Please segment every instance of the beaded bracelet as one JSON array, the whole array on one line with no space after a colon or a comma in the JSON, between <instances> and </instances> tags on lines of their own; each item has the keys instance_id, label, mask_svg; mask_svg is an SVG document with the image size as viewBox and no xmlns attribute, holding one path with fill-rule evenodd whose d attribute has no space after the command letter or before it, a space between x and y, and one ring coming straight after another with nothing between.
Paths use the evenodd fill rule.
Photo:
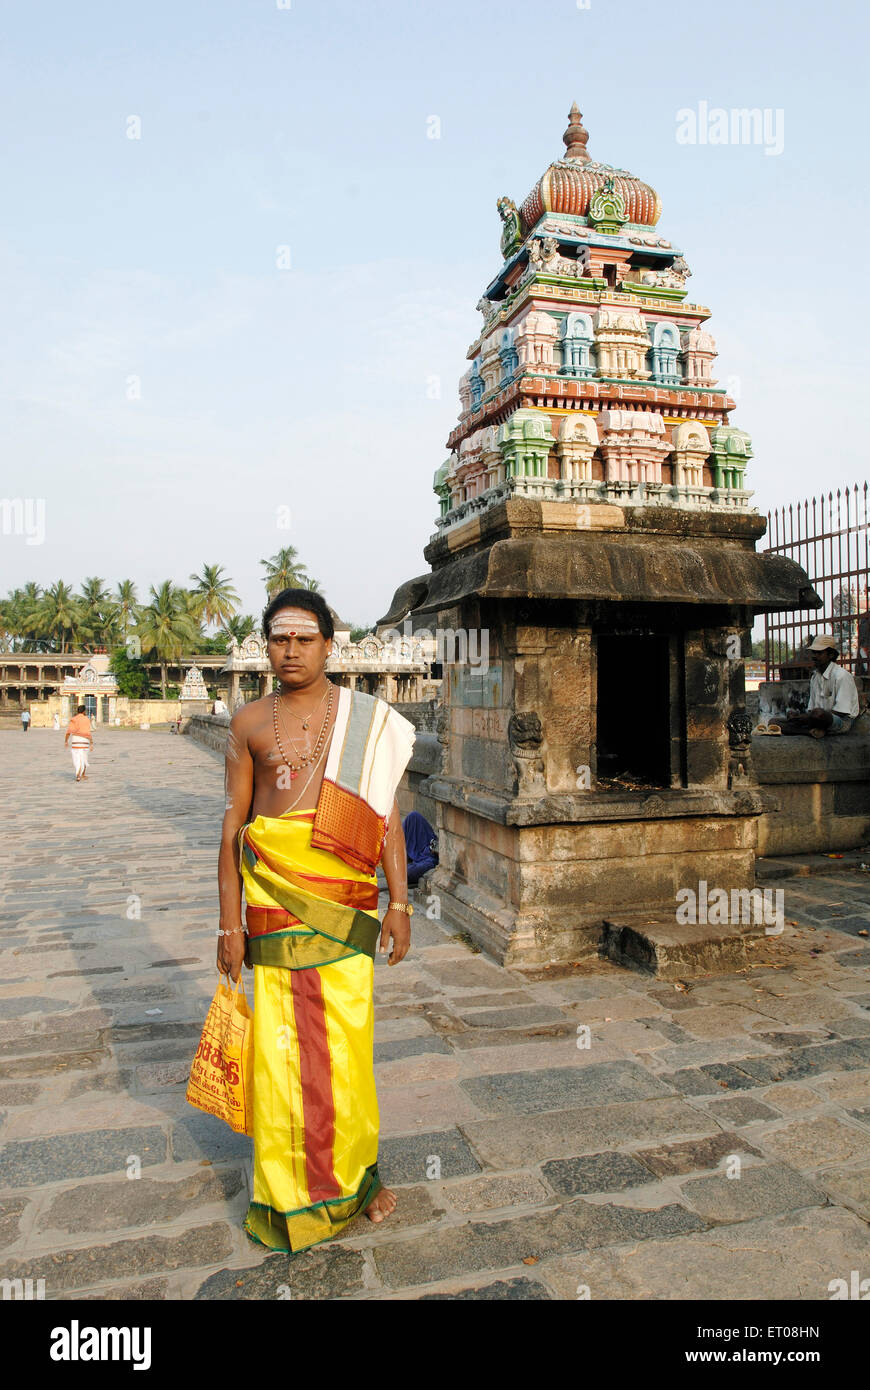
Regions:
<instances>
[{"instance_id":1,"label":"beaded bracelet","mask_svg":"<svg viewBox=\"0 0 870 1390\"><path fill-rule=\"evenodd\" d=\"M246 926L242 925L234 929L225 931L217 929L215 934L223 937L241 933L248 934L248 930Z\"/></svg>"}]
</instances>

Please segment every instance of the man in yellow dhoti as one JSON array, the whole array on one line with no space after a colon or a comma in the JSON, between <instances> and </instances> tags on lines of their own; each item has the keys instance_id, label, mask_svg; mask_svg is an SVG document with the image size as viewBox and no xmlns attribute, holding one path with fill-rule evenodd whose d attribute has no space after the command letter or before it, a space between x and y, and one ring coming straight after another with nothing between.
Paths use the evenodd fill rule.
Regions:
<instances>
[{"instance_id":1,"label":"man in yellow dhoti","mask_svg":"<svg viewBox=\"0 0 870 1390\"><path fill-rule=\"evenodd\" d=\"M376 945L397 965L411 944L405 848L395 791L413 749L414 727L381 699L334 686L324 674L334 629L328 607L317 592L285 589L264 612L264 633L280 691L243 707L233 717L229 730L226 769L227 797L219 865L221 916L217 963L237 980L243 961L254 970L254 1192L244 1226L252 1237L275 1250L298 1251L334 1235L361 1211L380 1222L396 1207L396 1196L382 1186L377 1167L379 1119L373 1072L373 964ZM382 925L378 922L376 865L382 862L391 898ZM242 885L247 906L242 924Z\"/></svg>"}]
</instances>

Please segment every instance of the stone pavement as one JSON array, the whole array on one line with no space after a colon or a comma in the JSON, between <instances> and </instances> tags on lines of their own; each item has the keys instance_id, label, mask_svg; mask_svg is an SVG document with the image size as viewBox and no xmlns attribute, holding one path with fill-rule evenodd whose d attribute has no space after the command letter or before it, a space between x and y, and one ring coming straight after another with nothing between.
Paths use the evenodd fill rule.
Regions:
<instances>
[{"instance_id":1,"label":"stone pavement","mask_svg":"<svg viewBox=\"0 0 870 1390\"><path fill-rule=\"evenodd\" d=\"M733 975L667 985L604 962L515 974L492 963L418 906L412 955L399 968L376 968L376 1061L382 1125L381 1170L401 1201L395 1215L378 1228L359 1217L342 1239L292 1258L256 1247L241 1230L250 1179L250 1141L185 1104L187 1069L215 983L216 853L222 802L222 768L217 758L185 737L117 730L99 733L90 782L76 786L60 734L0 732L4 820L0 1006L0 1279L45 1279L45 1298L149 1298L828 1299L831 1280L870 1275L870 878L857 864L832 865L830 874L782 879L787 930L758 942L751 968Z\"/></svg>"}]
</instances>

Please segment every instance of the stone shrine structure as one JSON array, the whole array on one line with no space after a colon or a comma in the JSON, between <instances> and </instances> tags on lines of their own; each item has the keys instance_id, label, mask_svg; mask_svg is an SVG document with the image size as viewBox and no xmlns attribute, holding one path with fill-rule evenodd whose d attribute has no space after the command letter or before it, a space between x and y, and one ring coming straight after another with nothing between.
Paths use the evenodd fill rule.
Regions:
<instances>
[{"instance_id":1,"label":"stone shrine structure","mask_svg":"<svg viewBox=\"0 0 870 1390\"><path fill-rule=\"evenodd\" d=\"M231 643L228 657L221 674L229 677L228 707L231 714L245 702L241 692L241 677L253 675L257 677L258 691L257 698L264 697L272 687L272 671L268 658L265 639L258 633L250 633L240 644L234 637Z\"/></svg>"},{"instance_id":2,"label":"stone shrine structure","mask_svg":"<svg viewBox=\"0 0 870 1390\"><path fill-rule=\"evenodd\" d=\"M202 672L198 666L194 665L186 670L179 698L183 701L209 701L209 696Z\"/></svg>"},{"instance_id":3,"label":"stone shrine structure","mask_svg":"<svg viewBox=\"0 0 870 1390\"><path fill-rule=\"evenodd\" d=\"M110 658L108 654L100 653L91 656L78 671L66 674L60 689L60 718L66 722L74 715L79 704L84 704L89 717L96 723L108 723L116 718L116 708L118 688L117 678L110 669Z\"/></svg>"},{"instance_id":4,"label":"stone shrine structure","mask_svg":"<svg viewBox=\"0 0 870 1390\"><path fill-rule=\"evenodd\" d=\"M744 473L753 453L749 435L729 421L735 404L714 379L715 343L705 326L711 311L687 299L688 266L680 250L658 232L660 198L650 186L624 170L592 160L576 104L563 139L566 147L520 205L500 198L502 264L477 306L484 319L459 386L460 417L434 481L441 516L424 554L432 570L401 586L379 624L488 634L487 659L444 666L440 764L419 785L437 815L440 862L430 881L446 915L507 964L577 960L603 949L615 959L656 967L666 957L707 970L744 963L746 941L763 923L677 925L676 893L704 882L729 892L753 889L758 818L768 801L753 779L741 660L756 613L819 606L806 574L792 561L755 552L766 523L751 506Z\"/></svg>"},{"instance_id":5,"label":"stone shrine structure","mask_svg":"<svg viewBox=\"0 0 870 1390\"><path fill-rule=\"evenodd\" d=\"M194 714L207 713L211 708L211 701L202 671L195 663L186 670L179 694L180 707L179 712L182 717L187 718Z\"/></svg>"}]
</instances>

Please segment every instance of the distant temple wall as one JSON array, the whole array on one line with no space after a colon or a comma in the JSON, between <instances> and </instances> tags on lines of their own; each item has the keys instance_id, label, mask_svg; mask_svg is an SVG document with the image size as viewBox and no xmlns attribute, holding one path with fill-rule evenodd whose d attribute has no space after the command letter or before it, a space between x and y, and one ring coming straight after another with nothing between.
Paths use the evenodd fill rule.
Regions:
<instances>
[{"instance_id":1,"label":"distant temple wall","mask_svg":"<svg viewBox=\"0 0 870 1390\"><path fill-rule=\"evenodd\" d=\"M225 755L229 720L229 714L195 714L182 726L182 732L189 735L197 742L211 751L217 753L222 759Z\"/></svg>"},{"instance_id":2,"label":"distant temple wall","mask_svg":"<svg viewBox=\"0 0 870 1390\"><path fill-rule=\"evenodd\" d=\"M108 715L104 718L102 709L98 702L98 716L95 722L98 728L107 725L138 728L142 723L163 724L174 722L180 711L184 720L192 713L207 712L212 701L182 700L178 697L164 700L156 699L139 700L122 696L111 695ZM33 728L51 728L56 713L63 729L74 712L81 696L53 695L29 705Z\"/></svg>"}]
</instances>

